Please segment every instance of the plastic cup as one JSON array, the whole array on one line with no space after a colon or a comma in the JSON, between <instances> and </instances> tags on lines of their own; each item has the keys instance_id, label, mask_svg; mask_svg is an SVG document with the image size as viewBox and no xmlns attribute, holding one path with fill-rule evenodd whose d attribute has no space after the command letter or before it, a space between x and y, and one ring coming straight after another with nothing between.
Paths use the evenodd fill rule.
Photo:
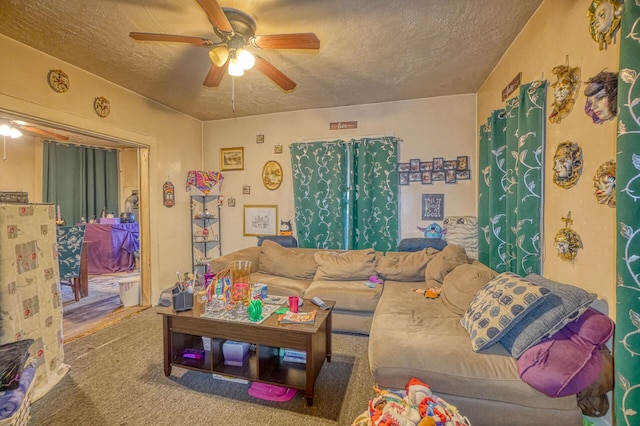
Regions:
<instances>
[{"instance_id":1,"label":"plastic cup","mask_svg":"<svg viewBox=\"0 0 640 426\"><path fill-rule=\"evenodd\" d=\"M289 296L289 310L292 312L297 313L298 311L299 296Z\"/></svg>"}]
</instances>

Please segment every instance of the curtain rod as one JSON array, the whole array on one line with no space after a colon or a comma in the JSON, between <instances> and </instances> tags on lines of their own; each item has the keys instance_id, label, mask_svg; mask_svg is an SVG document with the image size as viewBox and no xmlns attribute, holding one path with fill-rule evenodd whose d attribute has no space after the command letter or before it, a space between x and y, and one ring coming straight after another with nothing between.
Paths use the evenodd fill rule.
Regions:
<instances>
[{"instance_id":1,"label":"curtain rod","mask_svg":"<svg viewBox=\"0 0 640 426\"><path fill-rule=\"evenodd\" d=\"M335 137L331 138L333 141L338 140L348 141L348 140L364 138L373 138L392 137L401 142L403 142L403 139L395 137L395 132L393 135L385 134L377 134L361 135L344 138ZM295 139L293 143L319 142L328 142L332 140L324 140L316 138L312 139Z\"/></svg>"},{"instance_id":2,"label":"curtain rod","mask_svg":"<svg viewBox=\"0 0 640 426\"><path fill-rule=\"evenodd\" d=\"M122 150L124 148L114 147L109 147L96 145L92 145L84 143L78 143L66 141L64 142L55 141L55 140L42 139L41 142L43 143L47 142L48 143L52 143L63 146L75 146L93 148L99 149L103 149L109 151L113 150L118 151ZM135 149L138 147L129 147Z\"/></svg>"}]
</instances>

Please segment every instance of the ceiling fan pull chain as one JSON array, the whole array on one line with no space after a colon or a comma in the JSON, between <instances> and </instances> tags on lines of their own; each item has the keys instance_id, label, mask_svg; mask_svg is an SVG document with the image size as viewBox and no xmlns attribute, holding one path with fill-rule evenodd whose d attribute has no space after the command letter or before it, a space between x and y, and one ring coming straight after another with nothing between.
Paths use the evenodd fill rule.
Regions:
<instances>
[{"instance_id":1,"label":"ceiling fan pull chain","mask_svg":"<svg viewBox=\"0 0 640 426\"><path fill-rule=\"evenodd\" d=\"M235 78L236 77L232 76L232 112L235 113Z\"/></svg>"},{"instance_id":2,"label":"ceiling fan pull chain","mask_svg":"<svg viewBox=\"0 0 640 426\"><path fill-rule=\"evenodd\" d=\"M6 136L3 136L4 142L4 147L3 160L5 161L7 160L6 151Z\"/></svg>"}]
</instances>

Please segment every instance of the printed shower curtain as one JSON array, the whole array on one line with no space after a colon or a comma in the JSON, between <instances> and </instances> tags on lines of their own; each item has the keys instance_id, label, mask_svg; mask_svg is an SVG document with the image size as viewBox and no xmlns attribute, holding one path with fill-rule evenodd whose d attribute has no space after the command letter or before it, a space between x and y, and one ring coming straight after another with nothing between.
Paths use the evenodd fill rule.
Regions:
<instances>
[{"instance_id":1,"label":"printed shower curtain","mask_svg":"<svg viewBox=\"0 0 640 426\"><path fill-rule=\"evenodd\" d=\"M504 110L494 111L480 130L479 168L481 172L478 191L479 197L479 260L499 272L509 271L522 275L541 272L541 254L543 177L546 83L538 81L521 86L519 96L508 101Z\"/></svg>"},{"instance_id":2,"label":"printed shower curtain","mask_svg":"<svg viewBox=\"0 0 640 426\"><path fill-rule=\"evenodd\" d=\"M345 141L341 140L290 144L294 189L295 220L300 247L343 249L373 248L379 251L396 250L398 241L398 214L397 141L393 136Z\"/></svg>"},{"instance_id":3,"label":"printed shower curtain","mask_svg":"<svg viewBox=\"0 0 640 426\"><path fill-rule=\"evenodd\" d=\"M624 5L622 14L620 36L620 66L618 86L618 124L616 172L617 273L616 300L617 305L614 356L615 375L614 404L617 424L630 426L640 424L640 371L637 360L640 353L640 298L640 42L638 30L640 26L640 3L627 1Z\"/></svg>"}]
</instances>

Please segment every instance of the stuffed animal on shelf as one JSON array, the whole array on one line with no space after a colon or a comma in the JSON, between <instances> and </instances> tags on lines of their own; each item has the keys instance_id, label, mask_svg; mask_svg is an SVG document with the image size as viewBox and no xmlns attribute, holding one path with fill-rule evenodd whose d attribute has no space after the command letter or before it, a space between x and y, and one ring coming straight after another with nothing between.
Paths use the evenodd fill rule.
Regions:
<instances>
[{"instance_id":1,"label":"stuffed animal on shelf","mask_svg":"<svg viewBox=\"0 0 640 426\"><path fill-rule=\"evenodd\" d=\"M423 232L425 237L425 238L429 238L442 239L443 237L443 230L441 226L434 222L426 227L417 227L417 229Z\"/></svg>"},{"instance_id":2,"label":"stuffed animal on shelf","mask_svg":"<svg viewBox=\"0 0 640 426\"><path fill-rule=\"evenodd\" d=\"M279 229L279 234L282 236L291 236L292 234L292 229L291 220L286 221L282 220L281 221Z\"/></svg>"}]
</instances>

